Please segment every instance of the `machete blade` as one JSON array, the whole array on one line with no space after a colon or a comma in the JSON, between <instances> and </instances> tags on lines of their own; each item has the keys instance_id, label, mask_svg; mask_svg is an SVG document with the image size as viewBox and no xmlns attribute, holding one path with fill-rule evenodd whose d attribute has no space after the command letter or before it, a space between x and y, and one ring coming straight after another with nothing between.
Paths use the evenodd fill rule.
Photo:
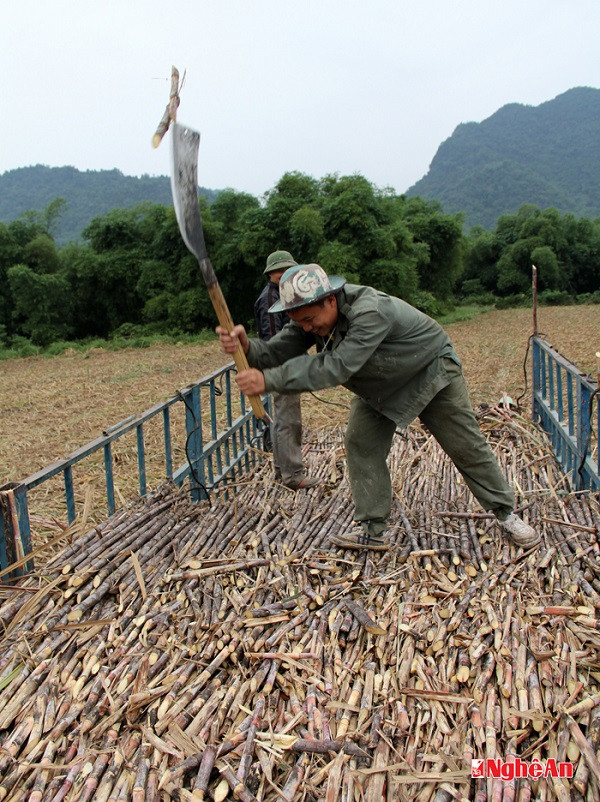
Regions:
<instances>
[{"instance_id":1,"label":"machete blade","mask_svg":"<svg viewBox=\"0 0 600 802\"><path fill-rule=\"evenodd\" d=\"M176 217L182 237L187 247L197 258L202 268L202 261L206 259L207 253L199 208L197 168L200 134L192 129L175 123L172 128L172 157L173 167L171 177L171 186Z\"/></svg>"},{"instance_id":2,"label":"machete blade","mask_svg":"<svg viewBox=\"0 0 600 802\"><path fill-rule=\"evenodd\" d=\"M197 169L200 136L198 132L179 124L174 124L172 131L172 156L173 168L171 176L171 185L176 217L182 237L187 247L196 257L212 303L218 318L220 326L230 332L234 329L234 324L211 263L207 253L199 208ZM246 356L239 341L236 350L232 355L238 371L247 370L249 366ZM270 421L259 396L248 396L256 418Z\"/></svg>"}]
</instances>

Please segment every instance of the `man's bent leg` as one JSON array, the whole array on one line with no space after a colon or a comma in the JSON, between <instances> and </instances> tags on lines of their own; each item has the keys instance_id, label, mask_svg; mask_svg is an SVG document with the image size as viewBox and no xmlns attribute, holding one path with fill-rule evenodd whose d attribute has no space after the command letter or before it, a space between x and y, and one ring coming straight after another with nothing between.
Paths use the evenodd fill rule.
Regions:
<instances>
[{"instance_id":1,"label":"man's bent leg","mask_svg":"<svg viewBox=\"0 0 600 802\"><path fill-rule=\"evenodd\" d=\"M386 528L386 522L391 510L392 490L391 481L387 460L396 426L393 421L379 413L358 397L353 397L351 404L351 409L345 439L348 469L352 494L355 505L355 518L370 535L380 535Z\"/></svg>"},{"instance_id":2,"label":"man's bent leg","mask_svg":"<svg viewBox=\"0 0 600 802\"><path fill-rule=\"evenodd\" d=\"M500 519L506 518L514 508L514 492L506 480L494 455L481 430L472 408L468 395L467 387L460 367L450 360L447 369L452 378L451 383L437 394L419 416L462 475L466 483L483 508L493 512Z\"/></svg>"}]
</instances>

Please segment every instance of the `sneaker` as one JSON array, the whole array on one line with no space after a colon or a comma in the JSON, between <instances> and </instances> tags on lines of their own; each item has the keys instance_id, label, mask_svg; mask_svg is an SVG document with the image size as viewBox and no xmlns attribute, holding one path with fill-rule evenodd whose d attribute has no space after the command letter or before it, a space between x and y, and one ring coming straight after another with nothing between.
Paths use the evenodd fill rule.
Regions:
<instances>
[{"instance_id":1,"label":"sneaker","mask_svg":"<svg viewBox=\"0 0 600 802\"><path fill-rule=\"evenodd\" d=\"M513 512L503 521L499 521L500 526L516 545L525 548L530 548L539 544L540 540L540 536L533 528Z\"/></svg>"},{"instance_id":2,"label":"sneaker","mask_svg":"<svg viewBox=\"0 0 600 802\"><path fill-rule=\"evenodd\" d=\"M307 489L315 486L320 484L320 480L314 477L309 477L307 476L298 481L293 481L286 484L287 487L293 490L303 489Z\"/></svg>"},{"instance_id":3,"label":"sneaker","mask_svg":"<svg viewBox=\"0 0 600 802\"><path fill-rule=\"evenodd\" d=\"M359 533L352 533L344 535L335 535L330 538L331 543L345 549L353 549L360 550L365 549L379 551L384 551L390 548L389 544L383 535L370 535L364 531Z\"/></svg>"}]
</instances>

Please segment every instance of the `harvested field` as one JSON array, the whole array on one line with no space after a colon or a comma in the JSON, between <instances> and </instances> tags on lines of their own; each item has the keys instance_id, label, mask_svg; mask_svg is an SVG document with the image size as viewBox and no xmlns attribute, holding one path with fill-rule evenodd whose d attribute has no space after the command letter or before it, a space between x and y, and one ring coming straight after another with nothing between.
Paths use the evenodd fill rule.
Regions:
<instances>
[{"instance_id":1,"label":"harvested field","mask_svg":"<svg viewBox=\"0 0 600 802\"><path fill-rule=\"evenodd\" d=\"M436 443L418 425L396 437L390 460L395 488L391 552L367 555L333 549L328 538L351 525L352 513L340 430L328 429L309 436L306 461L324 483L296 494L273 485L268 464L254 474L229 498L191 506L185 493L166 486L150 501L127 508L61 550L39 576L30 578L0 606L2 623L0 715L0 799L12 800L244 800L315 802L497 800L598 800L600 791L600 664L598 660L600 592L600 510L595 498L569 493L542 436L520 415L495 407L484 414L480 422L507 475L516 485L525 518L539 526L544 540L539 550L524 554L502 539L494 521L482 514ZM573 769L573 778L471 779L471 758L505 758L510 754L526 762L566 761Z\"/></svg>"}]
</instances>

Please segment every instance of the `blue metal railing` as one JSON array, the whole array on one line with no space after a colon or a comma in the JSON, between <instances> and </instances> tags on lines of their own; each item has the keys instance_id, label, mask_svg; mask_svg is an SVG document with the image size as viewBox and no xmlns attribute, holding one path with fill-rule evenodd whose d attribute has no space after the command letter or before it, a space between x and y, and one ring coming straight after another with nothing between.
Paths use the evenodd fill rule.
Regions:
<instances>
[{"instance_id":1,"label":"blue metal railing","mask_svg":"<svg viewBox=\"0 0 600 802\"><path fill-rule=\"evenodd\" d=\"M21 481L0 486L0 570L32 553L28 493L51 478L63 474L64 500L69 525L75 521L76 515L73 469L81 461L99 451L103 452L107 513L112 516L116 509L115 496L113 443L135 429L139 494L142 498L148 494L147 463L144 425L154 419L162 419L164 454L164 477L171 479L180 487L189 478L191 498L195 501L206 499L211 490L256 464L259 455L265 424L255 418L251 409L247 409L244 395L237 393L237 401L232 398L231 374L236 370L232 362L182 390L165 402L159 403L139 415L132 415L102 432L102 436L85 445L63 459L59 460ZM187 460L179 467L173 470L172 410L178 404L185 405L185 448ZM270 395L263 398L266 410L270 412ZM25 564L25 571L33 570L32 560ZM210 432L209 439L205 438L204 429Z\"/></svg>"},{"instance_id":2,"label":"blue metal railing","mask_svg":"<svg viewBox=\"0 0 600 802\"><path fill-rule=\"evenodd\" d=\"M598 434L600 423L600 412L598 406L598 384L559 353L546 341L537 336L532 336L533 378L533 416L548 434L558 461L569 478L575 490L600 490L600 456L598 446Z\"/></svg>"}]
</instances>

